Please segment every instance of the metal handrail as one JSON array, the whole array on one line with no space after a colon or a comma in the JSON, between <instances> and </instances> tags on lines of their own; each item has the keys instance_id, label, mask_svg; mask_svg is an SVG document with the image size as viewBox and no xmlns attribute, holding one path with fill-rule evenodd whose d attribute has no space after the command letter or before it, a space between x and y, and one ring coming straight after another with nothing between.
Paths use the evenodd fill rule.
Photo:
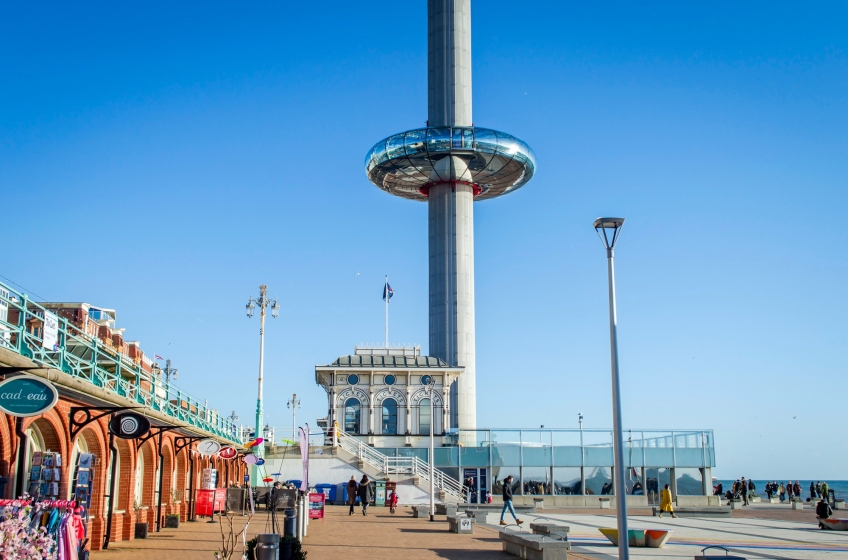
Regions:
<instances>
[{"instance_id":1,"label":"metal handrail","mask_svg":"<svg viewBox=\"0 0 848 560\"><path fill-rule=\"evenodd\" d=\"M430 468L428 464L416 456L404 457L389 457L381 453L374 448L365 444L360 440L340 430L337 439L339 446L371 466L386 474L402 474L422 477L425 481L430 481ZM464 499L463 488L460 482L438 469L434 469L434 486L439 489L459 499Z\"/></svg>"},{"instance_id":2,"label":"metal handrail","mask_svg":"<svg viewBox=\"0 0 848 560\"><path fill-rule=\"evenodd\" d=\"M237 427L230 418L223 416L171 384L163 384L157 377L143 369L139 363L77 327L64 318L58 316L58 342L53 348L44 348L43 331L44 314L53 312L30 300L26 293L18 292L0 281L0 346L15 352L39 364L58 370L122 397L235 443L241 443ZM9 321L9 313L17 313L17 321L13 323ZM30 324L38 321L42 326L38 329Z\"/></svg>"}]
</instances>

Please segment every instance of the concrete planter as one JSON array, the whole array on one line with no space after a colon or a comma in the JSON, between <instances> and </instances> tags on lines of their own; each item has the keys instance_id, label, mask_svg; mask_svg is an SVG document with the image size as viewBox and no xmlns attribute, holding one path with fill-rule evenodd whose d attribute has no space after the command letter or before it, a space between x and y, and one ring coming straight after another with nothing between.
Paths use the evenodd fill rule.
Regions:
<instances>
[{"instance_id":1,"label":"concrete planter","mask_svg":"<svg viewBox=\"0 0 848 560\"><path fill-rule=\"evenodd\" d=\"M137 539L146 539L148 535L149 527L147 523L136 523L135 526L134 537Z\"/></svg>"}]
</instances>

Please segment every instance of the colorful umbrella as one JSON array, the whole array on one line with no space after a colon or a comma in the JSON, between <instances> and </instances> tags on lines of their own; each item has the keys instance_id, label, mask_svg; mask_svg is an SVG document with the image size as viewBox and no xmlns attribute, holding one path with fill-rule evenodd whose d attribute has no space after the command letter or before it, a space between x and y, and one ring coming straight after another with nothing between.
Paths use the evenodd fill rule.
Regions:
<instances>
[{"instance_id":1,"label":"colorful umbrella","mask_svg":"<svg viewBox=\"0 0 848 560\"><path fill-rule=\"evenodd\" d=\"M264 440L263 438L259 437L246 443L245 446L247 448L251 448L256 446L262 443Z\"/></svg>"}]
</instances>

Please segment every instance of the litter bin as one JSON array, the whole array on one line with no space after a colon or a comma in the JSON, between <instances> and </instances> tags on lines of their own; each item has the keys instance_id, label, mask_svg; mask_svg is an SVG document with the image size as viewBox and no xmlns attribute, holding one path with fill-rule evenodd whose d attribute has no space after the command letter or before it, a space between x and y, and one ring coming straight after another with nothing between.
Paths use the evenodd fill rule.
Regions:
<instances>
[{"instance_id":1,"label":"litter bin","mask_svg":"<svg viewBox=\"0 0 848 560\"><path fill-rule=\"evenodd\" d=\"M343 487L343 491L344 503L347 504L349 503L348 490L347 485L346 483ZM357 493L355 496L355 503L357 504L361 501Z\"/></svg>"},{"instance_id":2,"label":"litter bin","mask_svg":"<svg viewBox=\"0 0 848 560\"><path fill-rule=\"evenodd\" d=\"M285 510L284 527L284 536L290 537L296 537L297 527L296 529L297 521L297 514L295 508L289 508Z\"/></svg>"},{"instance_id":3,"label":"litter bin","mask_svg":"<svg viewBox=\"0 0 848 560\"><path fill-rule=\"evenodd\" d=\"M275 533L271 533L269 534L262 534L258 535L258 541L256 546L254 555L257 560L279 560L280 554L280 535Z\"/></svg>"},{"instance_id":4,"label":"litter bin","mask_svg":"<svg viewBox=\"0 0 848 560\"><path fill-rule=\"evenodd\" d=\"M335 484L322 484L324 483L315 485L316 492L324 493L326 503L330 503L335 504L336 500L336 496L337 488Z\"/></svg>"},{"instance_id":5,"label":"litter bin","mask_svg":"<svg viewBox=\"0 0 848 560\"><path fill-rule=\"evenodd\" d=\"M386 482L383 480L377 480L376 483L375 502L375 506L385 506L386 500Z\"/></svg>"}]
</instances>

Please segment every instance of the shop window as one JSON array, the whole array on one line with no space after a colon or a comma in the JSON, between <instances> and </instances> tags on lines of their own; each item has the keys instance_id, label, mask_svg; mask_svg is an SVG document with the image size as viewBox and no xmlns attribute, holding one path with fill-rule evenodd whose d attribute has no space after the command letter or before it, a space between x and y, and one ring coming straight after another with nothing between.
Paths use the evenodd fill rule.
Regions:
<instances>
[{"instance_id":1,"label":"shop window","mask_svg":"<svg viewBox=\"0 0 848 560\"><path fill-rule=\"evenodd\" d=\"M677 495L703 495L703 479L700 468L676 468L674 471L676 482Z\"/></svg>"},{"instance_id":2,"label":"shop window","mask_svg":"<svg viewBox=\"0 0 848 560\"><path fill-rule=\"evenodd\" d=\"M587 469L587 475L585 481L586 495L610 495L614 494L613 482L611 476L611 468L607 467L593 467Z\"/></svg>"},{"instance_id":3,"label":"shop window","mask_svg":"<svg viewBox=\"0 0 848 560\"><path fill-rule=\"evenodd\" d=\"M553 479L554 493L558 495L582 495L582 475L580 467L554 467L553 472Z\"/></svg>"}]
</instances>

